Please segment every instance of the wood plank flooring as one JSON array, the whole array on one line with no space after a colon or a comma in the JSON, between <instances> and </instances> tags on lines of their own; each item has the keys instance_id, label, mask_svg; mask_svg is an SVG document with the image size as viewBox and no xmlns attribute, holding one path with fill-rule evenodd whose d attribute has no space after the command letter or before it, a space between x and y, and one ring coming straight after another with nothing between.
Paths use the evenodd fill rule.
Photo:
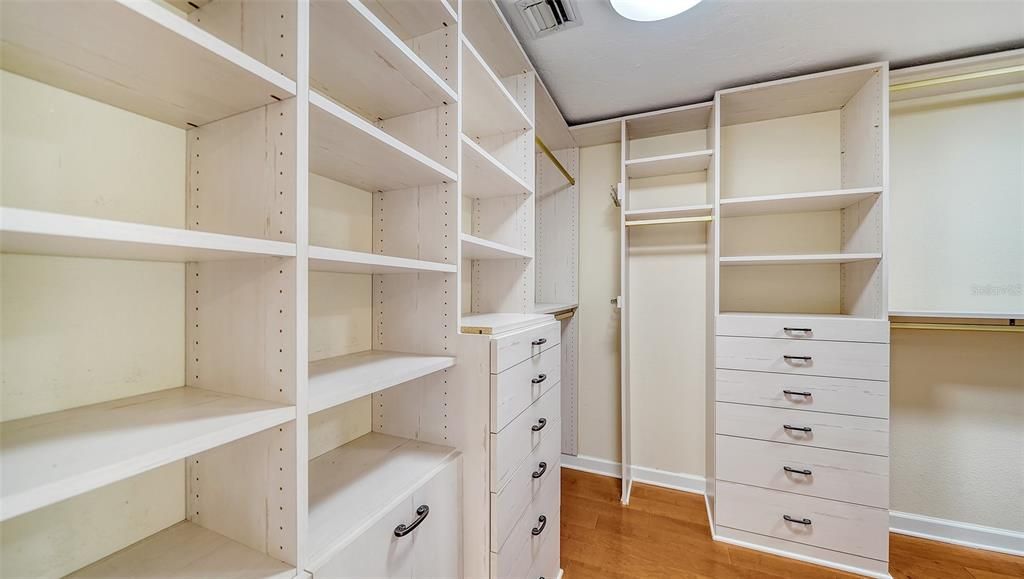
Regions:
<instances>
[{"instance_id":1,"label":"wood plank flooring","mask_svg":"<svg viewBox=\"0 0 1024 579\"><path fill-rule=\"evenodd\" d=\"M700 496L641 484L634 484L630 506L619 505L619 480L562 468L561 561L566 579L670 578L675 579L719 578L763 578L838 579L858 576L713 541L710 536L704 499ZM1024 578L1024 558L971 549L898 535L890 535L890 571L894 579L999 579Z\"/></svg>"}]
</instances>

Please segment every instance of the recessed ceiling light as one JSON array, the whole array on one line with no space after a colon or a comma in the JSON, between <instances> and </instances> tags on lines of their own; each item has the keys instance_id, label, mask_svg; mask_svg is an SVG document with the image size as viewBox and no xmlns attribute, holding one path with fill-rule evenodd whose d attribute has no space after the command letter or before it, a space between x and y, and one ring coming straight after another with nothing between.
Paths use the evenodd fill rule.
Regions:
<instances>
[{"instance_id":1,"label":"recessed ceiling light","mask_svg":"<svg viewBox=\"0 0 1024 579\"><path fill-rule=\"evenodd\" d=\"M679 14L698 4L702 0L609 0L614 10L623 17L631 20L644 22L662 20Z\"/></svg>"}]
</instances>

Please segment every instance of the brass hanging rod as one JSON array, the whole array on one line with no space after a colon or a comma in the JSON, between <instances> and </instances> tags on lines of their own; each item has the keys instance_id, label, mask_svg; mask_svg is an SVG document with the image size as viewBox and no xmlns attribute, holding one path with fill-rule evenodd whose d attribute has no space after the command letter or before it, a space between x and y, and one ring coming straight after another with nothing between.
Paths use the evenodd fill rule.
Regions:
<instances>
[{"instance_id":1,"label":"brass hanging rod","mask_svg":"<svg viewBox=\"0 0 1024 579\"><path fill-rule=\"evenodd\" d=\"M540 138L535 136L535 142L542 151L563 175L567 180L571 186L575 186L576 182L575 178L567 171L560 161L556 158L552 152Z\"/></svg>"},{"instance_id":2,"label":"brass hanging rod","mask_svg":"<svg viewBox=\"0 0 1024 579\"><path fill-rule=\"evenodd\" d=\"M1017 65L993 69L934 78L892 85L890 87L890 91L893 92L916 89L931 86L976 79L1015 73L1020 72L1024 72L1024 65Z\"/></svg>"}]
</instances>

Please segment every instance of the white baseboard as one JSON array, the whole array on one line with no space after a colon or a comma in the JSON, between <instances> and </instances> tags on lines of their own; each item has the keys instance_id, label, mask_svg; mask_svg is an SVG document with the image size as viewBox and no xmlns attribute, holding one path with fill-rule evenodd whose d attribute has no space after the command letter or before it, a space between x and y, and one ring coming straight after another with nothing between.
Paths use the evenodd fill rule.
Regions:
<instances>
[{"instance_id":1,"label":"white baseboard","mask_svg":"<svg viewBox=\"0 0 1024 579\"><path fill-rule=\"evenodd\" d=\"M705 490L705 477L681 473L676 473L645 467L633 466L633 481L643 483L679 491L704 495ZM563 454L561 458L562 467L621 479L621 463L598 458L585 456L572 456Z\"/></svg>"},{"instance_id":2,"label":"white baseboard","mask_svg":"<svg viewBox=\"0 0 1024 579\"><path fill-rule=\"evenodd\" d=\"M930 517L916 514L890 511L890 532L936 541L1024 557L1024 532L996 528Z\"/></svg>"}]
</instances>

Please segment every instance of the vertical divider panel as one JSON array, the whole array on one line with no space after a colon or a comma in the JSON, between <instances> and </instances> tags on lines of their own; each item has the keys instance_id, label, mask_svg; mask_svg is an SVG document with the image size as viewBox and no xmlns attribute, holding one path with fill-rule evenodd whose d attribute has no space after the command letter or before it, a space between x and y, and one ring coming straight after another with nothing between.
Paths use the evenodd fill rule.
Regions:
<instances>
[{"instance_id":1,"label":"vertical divider panel","mask_svg":"<svg viewBox=\"0 0 1024 579\"><path fill-rule=\"evenodd\" d=\"M294 366L296 418L289 442L294 446L291 465L283 465L284 479L294 485L293 503L295 510L290 541L295 551L292 562L298 567L300 576L308 563L308 498L309 482L308 473L309 451L308 373L309 347L309 257L310 232L309 167L310 114L309 107L310 71L310 3L304 0L296 0L295 23L294 29L296 50L296 100L295 125L296 129L295 180L296 189L294 211L296 254L294 307L295 307Z\"/></svg>"},{"instance_id":2,"label":"vertical divider panel","mask_svg":"<svg viewBox=\"0 0 1024 579\"><path fill-rule=\"evenodd\" d=\"M709 201L712 206L712 219L707 226L707 274L705 366L705 494L710 526L714 535L714 511L716 464L715 433L716 429L715 410L715 386L716 382L715 367L716 324L719 311L719 269L721 219L720 208L721 140L720 136L721 104L720 98L717 93L714 98L707 134L709 147L713 152L707 175L707 186L710 193Z\"/></svg>"},{"instance_id":3,"label":"vertical divider panel","mask_svg":"<svg viewBox=\"0 0 1024 579\"><path fill-rule=\"evenodd\" d=\"M620 185L623 193L621 201L619 226L620 238L620 351L621 459L622 481L621 502L628 505L632 486L630 379L629 316L630 301L629 294L629 232L625 223L626 211L629 207L629 181L626 171L626 161L629 157L629 140L627 123L624 119L620 123Z\"/></svg>"}]
</instances>

